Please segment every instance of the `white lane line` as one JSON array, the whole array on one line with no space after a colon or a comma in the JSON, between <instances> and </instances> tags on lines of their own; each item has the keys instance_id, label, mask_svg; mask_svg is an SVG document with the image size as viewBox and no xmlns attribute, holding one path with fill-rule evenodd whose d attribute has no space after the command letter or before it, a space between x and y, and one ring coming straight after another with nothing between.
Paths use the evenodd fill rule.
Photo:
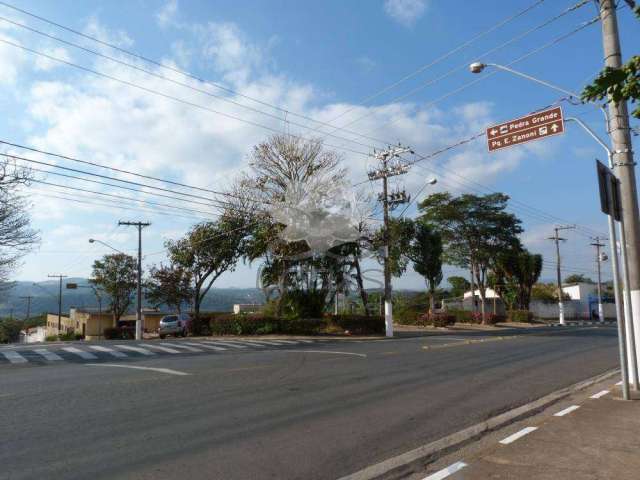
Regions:
<instances>
[{"instance_id":1,"label":"white lane line","mask_svg":"<svg viewBox=\"0 0 640 480\"><path fill-rule=\"evenodd\" d=\"M86 352L75 347L65 347L67 348L62 348L62 350L72 353L84 359L97 359L97 358L94 354L87 352Z\"/></svg>"},{"instance_id":2,"label":"white lane line","mask_svg":"<svg viewBox=\"0 0 640 480\"><path fill-rule=\"evenodd\" d=\"M155 353L148 350L148 349L127 345L113 345L117 348L135 352L144 355L148 356L155 355Z\"/></svg>"},{"instance_id":3,"label":"white lane line","mask_svg":"<svg viewBox=\"0 0 640 480\"><path fill-rule=\"evenodd\" d=\"M109 353L111 355L118 358L123 358L129 356L124 353L102 346L95 345L88 347L90 348L97 351Z\"/></svg>"},{"instance_id":4,"label":"white lane line","mask_svg":"<svg viewBox=\"0 0 640 480\"><path fill-rule=\"evenodd\" d=\"M248 347L245 345L239 345L234 343L221 341L202 341L200 342L205 344L212 345L220 345L233 348L240 349L244 349Z\"/></svg>"},{"instance_id":5,"label":"white lane line","mask_svg":"<svg viewBox=\"0 0 640 480\"><path fill-rule=\"evenodd\" d=\"M276 350L284 352L305 353L310 353L331 354L357 356L366 358L368 356L365 354L356 353L350 352L335 351L321 350L306 350L304 349L300 350L296 350L286 349L284 350Z\"/></svg>"},{"instance_id":6,"label":"white lane line","mask_svg":"<svg viewBox=\"0 0 640 480\"><path fill-rule=\"evenodd\" d=\"M212 350L223 351L228 349L226 348L217 346L209 345L205 345L201 343L187 342L184 343L188 345L209 349Z\"/></svg>"},{"instance_id":7,"label":"white lane line","mask_svg":"<svg viewBox=\"0 0 640 480\"><path fill-rule=\"evenodd\" d=\"M165 352L175 354L182 353L178 350L157 345L145 344L140 344L140 346Z\"/></svg>"},{"instance_id":8,"label":"white lane line","mask_svg":"<svg viewBox=\"0 0 640 480\"><path fill-rule=\"evenodd\" d=\"M58 355L46 349L36 349L33 351L42 356L47 360L52 361L59 361L63 359Z\"/></svg>"},{"instance_id":9,"label":"white lane line","mask_svg":"<svg viewBox=\"0 0 640 480\"><path fill-rule=\"evenodd\" d=\"M565 416L566 415L576 410L581 407L574 405L554 414L554 416L559 417Z\"/></svg>"},{"instance_id":10,"label":"white lane line","mask_svg":"<svg viewBox=\"0 0 640 480\"><path fill-rule=\"evenodd\" d=\"M442 480L466 467L468 465L465 463L460 461L453 464L429 476L424 478L423 480Z\"/></svg>"},{"instance_id":11,"label":"white lane line","mask_svg":"<svg viewBox=\"0 0 640 480\"><path fill-rule=\"evenodd\" d=\"M89 366L107 367L126 368L140 370L151 371L168 374L181 376L190 375L189 373L179 371L165 368L144 367L121 364L106 364L103 363L99 364L85 364Z\"/></svg>"},{"instance_id":12,"label":"white lane line","mask_svg":"<svg viewBox=\"0 0 640 480\"><path fill-rule=\"evenodd\" d=\"M603 390L589 397L592 399L598 399L606 395L611 392L608 390Z\"/></svg>"},{"instance_id":13,"label":"white lane line","mask_svg":"<svg viewBox=\"0 0 640 480\"><path fill-rule=\"evenodd\" d=\"M2 353L9 362L13 364L22 363L26 363L28 360L21 355L17 352L13 351L4 351Z\"/></svg>"},{"instance_id":14,"label":"white lane line","mask_svg":"<svg viewBox=\"0 0 640 480\"><path fill-rule=\"evenodd\" d=\"M193 352L203 352L203 350L201 349L181 344L173 343L161 343L160 345L166 346L174 348L182 349Z\"/></svg>"},{"instance_id":15,"label":"white lane line","mask_svg":"<svg viewBox=\"0 0 640 480\"><path fill-rule=\"evenodd\" d=\"M513 442L534 431L537 430L537 427L527 427L505 438L499 442L500 444L507 445Z\"/></svg>"}]
</instances>

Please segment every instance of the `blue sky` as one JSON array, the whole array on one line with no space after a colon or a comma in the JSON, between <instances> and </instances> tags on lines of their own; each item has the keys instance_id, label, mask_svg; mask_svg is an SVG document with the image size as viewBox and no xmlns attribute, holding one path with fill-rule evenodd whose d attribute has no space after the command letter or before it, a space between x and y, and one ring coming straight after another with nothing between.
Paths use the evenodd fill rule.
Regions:
<instances>
[{"instance_id":1,"label":"blue sky","mask_svg":"<svg viewBox=\"0 0 640 480\"><path fill-rule=\"evenodd\" d=\"M455 3L433 0L347 1L304 2L284 1L67 1L48 2L15 0L14 6L184 70L269 104L328 123L342 113L336 124L377 140L406 143L424 155L478 133L486 127L555 102L562 95L506 73L497 73L464 88L476 79L464 66L490 50L484 61L507 64L567 33L597 14L593 1L529 34L524 34L564 11L578 0L495 0ZM0 107L0 139L207 188L223 188L246 167L251 146L269 136L265 129L165 99L0 43ZM525 222L524 244L545 256L544 278L553 279L552 226L562 221L580 225L563 248L567 273L588 273L595 269L589 235L607 232L604 216L598 212L594 160L603 156L598 146L573 124L568 124L566 135L489 155L482 138L425 162L398 180L414 193L435 173L440 182L431 191L503 191L513 197L512 210ZM57 197L63 189L34 184L24 191L31 196L34 224L41 232L42 244L26 258L16 278L40 281L52 272L87 277L92 261L109 250L86 240L93 236L128 252L136 247L134 231L116 227L118 219L149 220L154 224L144 232L145 264L162 261L162 241L180 236L193 223L193 219L74 203ZM0 21L0 37L59 58L274 129L309 136L310 130L247 110L88 54ZM592 25L512 66L576 91L598 72L603 61L599 25ZM0 16L70 41L280 117L282 112L149 65L0 5ZM348 147L343 160L354 182L366 179L367 153L382 144L338 131L358 143L327 137L327 144ZM534 3L535 7L373 99L368 98ZM619 12L624 55L640 42L638 23L627 7ZM565 115L579 116L604 136L601 114L590 105L572 106L564 102ZM255 268L243 266L222 278L217 286L254 286ZM423 281L411 272L393 284L402 288L422 288ZM76 181L38 174L39 179L71 186L102 188ZM31 154L23 156L76 167L68 162ZM127 196L127 192L105 188L101 191ZM289 115L290 122L309 123ZM81 197L95 202L95 194ZM456 270L446 267L445 277Z\"/></svg>"}]
</instances>

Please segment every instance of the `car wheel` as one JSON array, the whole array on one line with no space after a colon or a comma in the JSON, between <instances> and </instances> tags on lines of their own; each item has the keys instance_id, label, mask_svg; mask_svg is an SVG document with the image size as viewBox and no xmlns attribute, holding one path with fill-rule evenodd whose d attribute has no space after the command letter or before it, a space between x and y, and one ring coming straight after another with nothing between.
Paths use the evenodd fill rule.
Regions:
<instances>
[{"instance_id":1,"label":"car wheel","mask_svg":"<svg viewBox=\"0 0 640 480\"><path fill-rule=\"evenodd\" d=\"M159 337L161 339L165 339L166 337L166 335L162 334L160 334Z\"/></svg>"}]
</instances>

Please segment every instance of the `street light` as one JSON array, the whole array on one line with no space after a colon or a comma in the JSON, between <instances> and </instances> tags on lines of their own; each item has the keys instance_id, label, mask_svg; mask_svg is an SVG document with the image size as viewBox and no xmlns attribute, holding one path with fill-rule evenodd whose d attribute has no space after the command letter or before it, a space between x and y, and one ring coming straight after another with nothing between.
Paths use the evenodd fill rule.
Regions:
<instances>
[{"instance_id":1,"label":"street light","mask_svg":"<svg viewBox=\"0 0 640 480\"><path fill-rule=\"evenodd\" d=\"M91 238L87 241L89 241L89 243L98 243L103 245L118 253L127 255L126 254L126 253L119 250L104 242L103 241Z\"/></svg>"},{"instance_id":2,"label":"street light","mask_svg":"<svg viewBox=\"0 0 640 480\"><path fill-rule=\"evenodd\" d=\"M620 320L624 319L630 342L630 362L632 369L633 381L636 391L640 387L638 379L638 369L632 306L630 291L630 284L627 254L626 238L623 221L619 222L620 248L625 299L622 303L619 290L618 261L616 249L616 238L614 222L611 216L608 216L609 235L611 240L612 268L614 279L614 292L620 342L620 353L623 366L627 363L623 357L626 357L625 332ZM565 94L572 98L580 100L580 96L576 93L503 65L492 63L473 62L469 66L470 73L479 74L488 66L508 72ZM607 153L609 168L614 171L613 150L590 129L584 122L577 118L569 117L565 121L573 121L585 130ZM609 116L603 106L591 104L600 109L604 116L607 127L609 131ZM623 385L624 398L628 400L628 385ZM623 316L621 307L625 309Z\"/></svg>"}]
</instances>

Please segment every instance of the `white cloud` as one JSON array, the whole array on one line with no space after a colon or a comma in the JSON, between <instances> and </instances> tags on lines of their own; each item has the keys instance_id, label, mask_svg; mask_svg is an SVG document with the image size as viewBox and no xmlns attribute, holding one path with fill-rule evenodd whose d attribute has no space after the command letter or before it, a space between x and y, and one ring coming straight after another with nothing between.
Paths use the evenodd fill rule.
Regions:
<instances>
[{"instance_id":1,"label":"white cloud","mask_svg":"<svg viewBox=\"0 0 640 480\"><path fill-rule=\"evenodd\" d=\"M364 55L357 58L355 59L356 63L363 71L368 72L372 71L377 65L377 62L365 55Z\"/></svg>"},{"instance_id":2,"label":"white cloud","mask_svg":"<svg viewBox=\"0 0 640 480\"><path fill-rule=\"evenodd\" d=\"M41 56L37 56L34 65L36 70L43 71L49 71L55 68L63 66L63 64L57 61ZM55 47L51 48L44 48L40 50L45 54L58 59L65 61L71 61L71 58L67 50L61 47Z\"/></svg>"},{"instance_id":3,"label":"white cloud","mask_svg":"<svg viewBox=\"0 0 640 480\"><path fill-rule=\"evenodd\" d=\"M393 19L405 27L411 27L422 17L426 10L427 6L426 0L386 0L384 4L385 12Z\"/></svg>"},{"instance_id":4,"label":"white cloud","mask_svg":"<svg viewBox=\"0 0 640 480\"><path fill-rule=\"evenodd\" d=\"M165 28L175 23L175 21L178 11L178 0L168 0L156 14L156 19L158 24L161 28Z\"/></svg>"}]
</instances>

